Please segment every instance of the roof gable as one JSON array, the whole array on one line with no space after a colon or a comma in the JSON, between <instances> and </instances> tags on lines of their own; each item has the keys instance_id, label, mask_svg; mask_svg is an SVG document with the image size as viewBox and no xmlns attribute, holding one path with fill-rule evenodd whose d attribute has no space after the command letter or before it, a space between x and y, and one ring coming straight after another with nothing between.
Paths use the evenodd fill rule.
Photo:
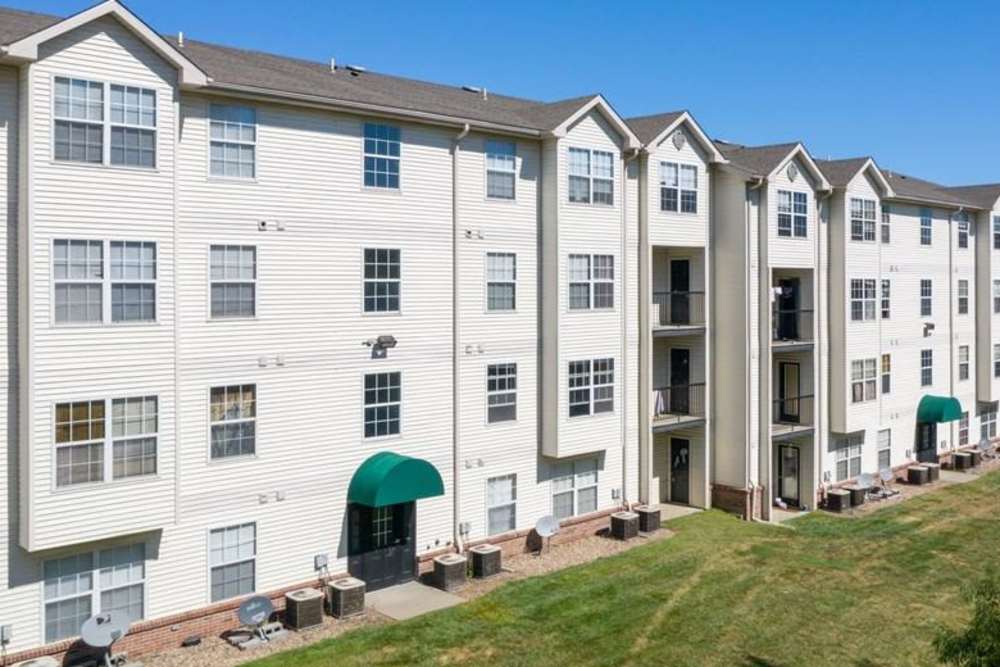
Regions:
<instances>
[{"instance_id":1,"label":"roof gable","mask_svg":"<svg viewBox=\"0 0 1000 667\"><path fill-rule=\"evenodd\" d=\"M702 129L688 111L680 111L627 119L628 123L646 150L659 145L675 132L679 127L684 126L696 140L709 157L709 162L726 162L726 159L715 144Z\"/></svg>"},{"instance_id":2,"label":"roof gable","mask_svg":"<svg viewBox=\"0 0 1000 667\"><path fill-rule=\"evenodd\" d=\"M860 174L867 173L874 183L881 191L881 197L892 197L894 193L890 184L871 157L860 157L835 160L817 160L816 163L834 188L847 188L852 180Z\"/></svg>"},{"instance_id":3,"label":"roof gable","mask_svg":"<svg viewBox=\"0 0 1000 667\"><path fill-rule=\"evenodd\" d=\"M547 106L557 106L559 112L571 112L549 130L556 137L564 137L572 125L592 111L596 111L601 114L622 137L626 148L636 150L641 147L641 143L629 126L602 96L598 94L592 97L583 104L578 104L580 98L556 103Z\"/></svg>"},{"instance_id":4,"label":"roof gable","mask_svg":"<svg viewBox=\"0 0 1000 667\"><path fill-rule=\"evenodd\" d=\"M748 173L755 177L771 181L781 168L791 161L798 159L808 172L815 183L814 189L821 191L833 189L826 177L801 142L797 142L753 147L715 141L716 145L733 167Z\"/></svg>"},{"instance_id":5,"label":"roof gable","mask_svg":"<svg viewBox=\"0 0 1000 667\"><path fill-rule=\"evenodd\" d=\"M40 15L25 15L20 28L25 29L33 29L33 31L12 41L4 46L3 55L7 58L23 61L33 61L38 59L39 45L93 21L105 17L112 17L134 33L148 46L168 62L177 68L181 85L188 87L200 87L209 84L209 76L175 47L163 38L117 0L107 0L67 18L47 24ZM36 23L33 19L34 16L40 17Z\"/></svg>"}]
</instances>

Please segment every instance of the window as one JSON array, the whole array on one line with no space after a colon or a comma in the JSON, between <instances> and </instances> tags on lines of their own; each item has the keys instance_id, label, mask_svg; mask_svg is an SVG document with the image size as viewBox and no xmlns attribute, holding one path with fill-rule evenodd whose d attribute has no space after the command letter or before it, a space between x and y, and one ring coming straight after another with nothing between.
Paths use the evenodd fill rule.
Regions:
<instances>
[{"instance_id":1,"label":"window","mask_svg":"<svg viewBox=\"0 0 1000 667\"><path fill-rule=\"evenodd\" d=\"M489 536L510 531L516 530L516 475L507 475L487 479L487 529Z\"/></svg>"},{"instance_id":2,"label":"window","mask_svg":"<svg viewBox=\"0 0 1000 667\"><path fill-rule=\"evenodd\" d=\"M156 244L151 242L137 242L113 241L110 244L111 276L111 322L133 322L156 321L156 287L157 269Z\"/></svg>"},{"instance_id":3,"label":"window","mask_svg":"<svg viewBox=\"0 0 1000 667\"><path fill-rule=\"evenodd\" d=\"M364 286L363 308L365 313L400 312L400 278L401 274L400 249L372 248L365 248L364 253Z\"/></svg>"},{"instance_id":4,"label":"window","mask_svg":"<svg viewBox=\"0 0 1000 667\"><path fill-rule=\"evenodd\" d=\"M958 297L958 314L968 314L969 310L969 284L968 280L959 280L957 285Z\"/></svg>"},{"instance_id":5,"label":"window","mask_svg":"<svg viewBox=\"0 0 1000 667\"><path fill-rule=\"evenodd\" d=\"M510 311L516 309L516 255L512 253L487 253L486 258L487 267L486 271L487 285L487 311Z\"/></svg>"},{"instance_id":6,"label":"window","mask_svg":"<svg viewBox=\"0 0 1000 667\"><path fill-rule=\"evenodd\" d=\"M778 235L788 237L807 237L807 222L808 198L807 193L778 190Z\"/></svg>"},{"instance_id":7,"label":"window","mask_svg":"<svg viewBox=\"0 0 1000 667\"><path fill-rule=\"evenodd\" d=\"M108 429L107 403L104 399L56 404L55 410L56 486L65 486L154 474L157 470L158 399L154 396L115 399L111 401L111 423ZM110 461L110 470L105 469Z\"/></svg>"},{"instance_id":8,"label":"window","mask_svg":"<svg viewBox=\"0 0 1000 667\"><path fill-rule=\"evenodd\" d=\"M698 192L697 188L698 176L698 168L694 165L686 165L669 162L660 162L660 201L661 211L689 213L697 213L698 207Z\"/></svg>"},{"instance_id":9,"label":"window","mask_svg":"<svg viewBox=\"0 0 1000 667\"><path fill-rule=\"evenodd\" d=\"M581 459L583 460L559 462L555 467L552 483L552 503L553 515L559 520L596 511L597 507L598 464L597 459Z\"/></svg>"},{"instance_id":10,"label":"window","mask_svg":"<svg viewBox=\"0 0 1000 667\"><path fill-rule=\"evenodd\" d=\"M994 314L1000 314L1000 280L993 280L993 310Z\"/></svg>"},{"instance_id":11,"label":"window","mask_svg":"<svg viewBox=\"0 0 1000 667\"><path fill-rule=\"evenodd\" d=\"M60 161L68 161L100 164L104 163L104 83L56 76L54 99L54 159Z\"/></svg>"},{"instance_id":12,"label":"window","mask_svg":"<svg viewBox=\"0 0 1000 667\"><path fill-rule=\"evenodd\" d=\"M930 386L933 382L933 351L926 349L921 351L920 355L921 363L921 386Z\"/></svg>"},{"instance_id":13,"label":"window","mask_svg":"<svg viewBox=\"0 0 1000 667\"><path fill-rule=\"evenodd\" d=\"M891 285L891 281L888 279L882 279L881 284L881 315L882 319L890 319L891 311L890 303Z\"/></svg>"},{"instance_id":14,"label":"window","mask_svg":"<svg viewBox=\"0 0 1000 667\"><path fill-rule=\"evenodd\" d=\"M842 482L854 478L861 474L861 468L863 444L863 436L851 436L841 441L836 453L836 482Z\"/></svg>"},{"instance_id":15,"label":"window","mask_svg":"<svg viewBox=\"0 0 1000 667\"><path fill-rule=\"evenodd\" d=\"M993 216L993 248L996 250L1000 250L1000 216Z\"/></svg>"},{"instance_id":16,"label":"window","mask_svg":"<svg viewBox=\"0 0 1000 667\"><path fill-rule=\"evenodd\" d=\"M256 263L257 255L255 246L228 245L212 245L210 249L211 305L211 317L215 319L236 318L253 318L256 313Z\"/></svg>"},{"instance_id":17,"label":"window","mask_svg":"<svg viewBox=\"0 0 1000 667\"><path fill-rule=\"evenodd\" d=\"M54 315L56 323L103 323L104 246L102 241L74 240L55 240L53 247L53 272L55 295Z\"/></svg>"},{"instance_id":18,"label":"window","mask_svg":"<svg viewBox=\"0 0 1000 667\"><path fill-rule=\"evenodd\" d=\"M997 437L997 409L995 403L989 408L982 409L980 413L981 439L993 439Z\"/></svg>"},{"instance_id":19,"label":"window","mask_svg":"<svg viewBox=\"0 0 1000 667\"><path fill-rule=\"evenodd\" d=\"M873 279L851 279L851 317L852 321L857 321L874 320L876 316L875 286L877 282Z\"/></svg>"},{"instance_id":20,"label":"window","mask_svg":"<svg viewBox=\"0 0 1000 667\"><path fill-rule=\"evenodd\" d=\"M134 167L154 168L156 164L156 94L154 90L112 84L110 90L110 164Z\"/></svg>"},{"instance_id":21,"label":"window","mask_svg":"<svg viewBox=\"0 0 1000 667\"><path fill-rule=\"evenodd\" d=\"M609 309L614 307L614 255L569 255L567 271L569 282L569 306L570 310L592 309Z\"/></svg>"},{"instance_id":22,"label":"window","mask_svg":"<svg viewBox=\"0 0 1000 667\"><path fill-rule=\"evenodd\" d=\"M853 198L851 200L851 239L857 241L875 241L876 217L876 202L872 200Z\"/></svg>"},{"instance_id":23,"label":"window","mask_svg":"<svg viewBox=\"0 0 1000 667\"><path fill-rule=\"evenodd\" d=\"M995 378L1000 378L1000 344L993 344L993 374Z\"/></svg>"},{"instance_id":24,"label":"window","mask_svg":"<svg viewBox=\"0 0 1000 667\"><path fill-rule=\"evenodd\" d=\"M215 602L255 592L256 524L252 522L211 530L209 539L211 600Z\"/></svg>"},{"instance_id":25,"label":"window","mask_svg":"<svg viewBox=\"0 0 1000 667\"><path fill-rule=\"evenodd\" d=\"M968 248L969 241L970 225L967 214L963 212L964 213L959 213L957 225L958 239L958 247L962 249Z\"/></svg>"},{"instance_id":26,"label":"window","mask_svg":"<svg viewBox=\"0 0 1000 667\"><path fill-rule=\"evenodd\" d=\"M400 129L395 126L372 123L364 123L363 131L364 171L364 185L370 187L399 189L400 167Z\"/></svg>"},{"instance_id":27,"label":"window","mask_svg":"<svg viewBox=\"0 0 1000 667\"><path fill-rule=\"evenodd\" d=\"M958 347L958 373L960 381L969 379L970 366L969 359L969 345L962 345Z\"/></svg>"},{"instance_id":28,"label":"window","mask_svg":"<svg viewBox=\"0 0 1000 667\"><path fill-rule=\"evenodd\" d=\"M569 201L576 203L588 203L614 205L614 154L603 151L575 148L569 148Z\"/></svg>"},{"instance_id":29,"label":"window","mask_svg":"<svg viewBox=\"0 0 1000 667\"><path fill-rule=\"evenodd\" d=\"M487 367L487 423L516 420L517 391L517 365L513 362L503 364L492 364Z\"/></svg>"},{"instance_id":30,"label":"window","mask_svg":"<svg viewBox=\"0 0 1000 667\"><path fill-rule=\"evenodd\" d=\"M920 244L928 246L932 245L932 214L930 209L921 209L920 216Z\"/></svg>"},{"instance_id":31,"label":"window","mask_svg":"<svg viewBox=\"0 0 1000 667\"><path fill-rule=\"evenodd\" d=\"M210 175L215 176L252 179L256 177L256 112L253 108L241 106L216 104L212 103L210 107Z\"/></svg>"},{"instance_id":32,"label":"window","mask_svg":"<svg viewBox=\"0 0 1000 667\"><path fill-rule=\"evenodd\" d=\"M216 459L254 455L256 438L256 384L244 384L215 387L210 390L211 458Z\"/></svg>"},{"instance_id":33,"label":"window","mask_svg":"<svg viewBox=\"0 0 1000 667\"><path fill-rule=\"evenodd\" d=\"M596 360L570 361L569 366L569 416L573 417L614 411L614 358L594 359Z\"/></svg>"},{"instance_id":34,"label":"window","mask_svg":"<svg viewBox=\"0 0 1000 667\"><path fill-rule=\"evenodd\" d=\"M889 205L882 205L881 222L881 242L888 245L891 241L891 217Z\"/></svg>"},{"instance_id":35,"label":"window","mask_svg":"<svg viewBox=\"0 0 1000 667\"><path fill-rule=\"evenodd\" d=\"M366 374L364 378L364 438L380 437L399 434L401 426L401 372Z\"/></svg>"},{"instance_id":36,"label":"window","mask_svg":"<svg viewBox=\"0 0 1000 667\"><path fill-rule=\"evenodd\" d=\"M969 413L966 411L961 414L959 422L959 446L965 446L969 444Z\"/></svg>"},{"instance_id":37,"label":"window","mask_svg":"<svg viewBox=\"0 0 1000 667\"><path fill-rule=\"evenodd\" d=\"M881 470L891 467L891 429L883 429L878 431L878 448L877 452L878 460L878 469Z\"/></svg>"},{"instance_id":38,"label":"window","mask_svg":"<svg viewBox=\"0 0 1000 667\"><path fill-rule=\"evenodd\" d=\"M920 312L921 316L932 316L932 280L928 279L920 279Z\"/></svg>"},{"instance_id":39,"label":"window","mask_svg":"<svg viewBox=\"0 0 1000 667\"><path fill-rule=\"evenodd\" d=\"M516 142L497 140L486 140L486 189L488 198L503 199L511 200L515 198L516 165Z\"/></svg>"},{"instance_id":40,"label":"window","mask_svg":"<svg viewBox=\"0 0 1000 667\"><path fill-rule=\"evenodd\" d=\"M876 400L876 395L877 371L876 358L856 360L851 362L852 397L852 403L858 403Z\"/></svg>"},{"instance_id":41,"label":"window","mask_svg":"<svg viewBox=\"0 0 1000 667\"><path fill-rule=\"evenodd\" d=\"M883 395L891 393L891 354L881 354L881 391Z\"/></svg>"},{"instance_id":42,"label":"window","mask_svg":"<svg viewBox=\"0 0 1000 667\"><path fill-rule=\"evenodd\" d=\"M45 613L45 642L53 642L77 636L84 621L98 612L120 612L133 622L143 619L145 608L145 544L137 543L45 561L43 566Z\"/></svg>"}]
</instances>

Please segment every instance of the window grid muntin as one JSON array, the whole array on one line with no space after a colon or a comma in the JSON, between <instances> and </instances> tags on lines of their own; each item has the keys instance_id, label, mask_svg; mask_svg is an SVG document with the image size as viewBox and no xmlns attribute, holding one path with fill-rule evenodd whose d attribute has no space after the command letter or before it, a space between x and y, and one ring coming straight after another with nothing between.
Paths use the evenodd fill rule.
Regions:
<instances>
[{"instance_id":1,"label":"window grid muntin","mask_svg":"<svg viewBox=\"0 0 1000 667\"><path fill-rule=\"evenodd\" d=\"M53 244L53 313L55 324L99 324L105 322L104 305L104 296L106 279L104 242L99 240L75 239L54 239ZM82 295L83 301L78 300Z\"/></svg>"},{"instance_id":2,"label":"window grid muntin","mask_svg":"<svg viewBox=\"0 0 1000 667\"><path fill-rule=\"evenodd\" d=\"M891 281L888 279L882 279L881 282L880 307L882 319L890 319L891 313Z\"/></svg>"},{"instance_id":3,"label":"window grid muntin","mask_svg":"<svg viewBox=\"0 0 1000 667\"><path fill-rule=\"evenodd\" d=\"M889 205L882 205L881 222L881 243L888 244L891 242L891 215Z\"/></svg>"},{"instance_id":4,"label":"window grid muntin","mask_svg":"<svg viewBox=\"0 0 1000 667\"><path fill-rule=\"evenodd\" d=\"M568 365L568 409L569 417L583 416L614 411L614 375L615 371L613 358L599 358L591 360L570 361Z\"/></svg>"},{"instance_id":5,"label":"window grid muntin","mask_svg":"<svg viewBox=\"0 0 1000 667\"><path fill-rule=\"evenodd\" d=\"M252 179L256 177L257 117L255 108L246 106L229 104L209 103L209 145L210 175L216 177Z\"/></svg>"},{"instance_id":6,"label":"window grid muntin","mask_svg":"<svg viewBox=\"0 0 1000 667\"><path fill-rule=\"evenodd\" d=\"M933 303L932 299L933 295L933 284L931 279L920 279L920 315L923 317L927 317L932 316L932 307Z\"/></svg>"},{"instance_id":7,"label":"window grid muntin","mask_svg":"<svg viewBox=\"0 0 1000 667\"><path fill-rule=\"evenodd\" d=\"M876 238L876 202L873 200L857 198L851 198L850 202L851 224L851 239L855 241L869 241L874 242Z\"/></svg>"},{"instance_id":8,"label":"window grid muntin","mask_svg":"<svg viewBox=\"0 0 1000 667\"><path fill-rule=\"evenodd\" d=\"M599 472L597 459L589 458L573 461L566 461L558 464L551 480L552 496L552 512L556 519L560 520L596 511L598 503Z\"/></svg>"},{"instance_id":9,"label":"window grid muntin","mask_svg":"<svg viewBox=\"0 0 1000 667\"><path fill-rule=\"evenodd\" d=\"M882 429L878 431L877 452L877 466L880 471L887 468L891 468L891 429Z\"/></svg>"},{"instance_id":10,"label":"window grid muntin","mask_svg":"<svg viewBox=\"0 0 1000 667\"><path fill-rule=\"evenodd\" d=\"M854 478L861 474L861 467L863 447L863 436L852 436L842 440L836 452L836 482L842 482Z\"/></svg>"},{"instance_id":11,"label":"window grid muntin","mask_svg":"<svg viewBox=\"0 0 1000 667\"><path fill-rule=\"evenodd\" d=\"M516 529L516 518L517 488L516 474L487 478L486 500L487 514L487 535L493 535L508 532Z\"/></svg>"},{"instance_id":12,"label":"window grid muntin","mask_svg":"<svg viewBox=\"0 0 1000 667\"><path fill-rule=\"evenodd\" d=\"M253 521L209 530L209 573L211 592L211 601L215 602L252 593L256 590L256 546L257 536L256 525Z\"/></svg>"},{"instance_id":13,"label":"window grid muntin","mask_svg":"<svg viewBox=\"0 0 1000 667\"><path fill-rule=\"evenodd\" d=\"M488 139L485 146L486 162L486 190L487 198L495 199L514 200L516 195L516 142L496 139Z\"/></svg>"},{"instance_id":14,"label":"window grid muntin","mask_svg":"<svg viewBox=\"0 0 1000 667\"><path fill-rule=\"evenodd\" d=\"M933 382L933 351L929 349L925 349L920 351L921 373L921 386L930 386Z\"/></svg>"},{"instance_id":15,"label":"window grid muntin","mask_svg":"<svg viewBox=\"0 0 1000 667\"><path fill-rule=\"evenodd\" d=\"M156 320L157 249L155 242L132 241L109 241L110 258L111 322L151 322Z\"/></svg>"},{"instance_id":16,"label":"window grid muntin","mask_svg":"<svg viewBox=\"0 0 1000 667\"><path fill-rule=\"evenodd\" d=\"M615 154L608 151L570 147L568 151L568 201L574 203L614 206L614 170Z\"/></svg>"},{"instance_id":17,"label":"window grid muntin","mask_svg":"<svg viewBox=\"0 0 1000 667\"><path fill-rule=\"evenodd\" d=\"M698 213L698 166L666 161L660 163L660 211L679 213L694 214Z\"/></svg>"},{"instance_id":18,"label":"window grid muntin","mask_svg":"<svg viewBox=\"0 0 1000 667\"><path fill-rule=\"evenodd\" d=\"M401 250L394 248L365 248L363 252L363 312L370 313L400 312L401 272Z\"/></svg>"},{"instance_id":19,"label":"window grid muntin","mask_svg":"<svg viewBox=\"0 0 1000 667\"><path fill-rule=\"evenodd\" d=\"M778 214L778 235L784 237L793 237L805 238L808 234L808 195L802 192L783 190L777 190L778 202L777 208Z\"/></svg>"},{"instance_id":20,"label":"window grid muntin","mask_svg":"<svg viewBox=\"0 0 1000 667\"><path fill-rule=\"evenodd\" d=\"M372 373L364 375L364 438L371 438L398 435L401 431L401 372L388 372Z\"/></svg>"},{"instance_id":21,"label":"window grid muntin","mask_svg":"<svg viewBox=\"0 0 1000 667\"><path fill-rule=\"evenodd\" d=\"M994 406L980 410L980 421L981 439L986 439L991 440L997 437L997 410Z\"/></svg>"},{"instance_id":22,"label":"window grid muntin","mask_svg":"<svg viewBox=\"0 0 1000 667\"><path fill-rule=\"evenodd\" d=\"M870 321L876 319L876 281L873 279L851 279L851 293L850 297L851 317L851 321Z\"/></svg>"},{"instance_id":23,"label":"window grid muntin","mask_svg":"<svg viewBox=\"0 0 1000 667\"><path fill-rule=\"evenodd\" d=\"M920 214L920 244L926 246L932 245L932 212L928 209L921 209Z\"/></svg>"},{"instance_id":24,"label":"window grid muntin","mask_svg":"<svg viewBox=\"0 0 1000 667\"><path fill-rule=\"evenodd\" d=\"M244 456L252 456L256 454L257 386L253 383L216 386L210 389L209 404L210 420L210 459L215 460Z\"/></svg>"},{"instance_id":25,"label":"window grid muntin","mask_svg":"<svg viewBox=\"0 0 1000 667\"><path fill-rule=\"evenodd\" d=\"M968 411L963 411L959 421L959 426L958 430L959 436L959 446L965 446L969 444L970 423L970 419Z\"/></svg>"},{"instance_id":26,"label":"window grid muntin","mask_svg":"<svg viewBox=\"0 0 1000 667\"><path fill-rule=\"evenodd\" d=\"M994 378L1000 378L1000 344L993 344L993 374Z\"/></svg>"},{"instance_id":27,"label":"window grid muntin","mask_svg":"<svg viewBox=\"0 0 1000 667\"><path fill-rule=\"evenodd\" d=\"M970 347L967 345L960 345L958 348L958 373L960 381L968 380L970 372Z\"/></svg>"},{"instance_id":28,"label":"window grid muntin","mask_svg":"<svg viewBox=\"0 0 1000 667\"><path fill-rule=\"evenodd\" d=\"M511 311L516 309L516 284L517 276L516 253L488 252L486 255L487 311Z\"/></svg>"},{"instance_id":29,"label":"window grid muntin","mask_svg":"<svg viewBox=\"0 0 1000 667\"><path fill-rule=\"evenodd\" d=\"M112 399L111 403L112 479L121 479L156 474L157 469L159 407L157 397L152 395Z\"/></svg>"},{"instance_id":30,"label":"window grid muntin","mask_svg":"<svg viewBox=\"0 0 1000 667\"><path fill-rule=\"evenodd\" d=\"M891 393L891 354L881 354L881 391L883 395Z\"/></svg>"},{"instance_id":31,"label":"window grid muntin","mask_svg":"<svg viewBox=\"0 0 1000 667\"><path fill-rule=\"evenodd\" d=\"M957 284L958 299L957 302L958 314L968 314L969 310L969 281L964 279L960 279Z\"/></svg>"},{"instance_id":32,"label":"window grid muntin","mask_svg":"<svg viewBox=\"0 0 1000 667\"><path fill-rule=\"evenodd\" d=\"M147 168L151 169L156 167L156 90L120 84L110 84L109 117L110 150L109 160L112 165Z\"/></svg>"},{"instance_id":33,"label":"window grid muntin","mask_svg":"<svg viewBox=\"0 0 1000 667\"><path fill-rule=\"evenodd\" d=\"M69 77L54 77L53 83L53 158L58 161L77 162L104 164L105 130L105 84L101 82Z\"/></svg>"},{"instance_id":34,"label":"window grid muntin","mask_svg":"<svg viewBox=\"0 0 1000 667\"><path fill-rule=\"evenodd\" d=\"M874 401L877 397L876 393L878 373L877 358L871 358L851 361L851 381L852 403L858 403Z\"/></svg>"},{"instance_id":35,"label":"window grid muntin","mask_svg":"<svg viewBox=\"0 0 1000 667\"><path fill-rule=\"evenodd\" d=\"M569 293L568 298L569 310L614 309L615 269L614 255L589 254L570 254L567 263L567 272Z\"/></svg>"},{"instance_id":36,"label":"window grid muntin","mask_svg":"<svg viewBox=\"0 0 1000 667\"><path fill-rule=\"evenodd\" d=\"M487 423L493 423L517 420L517 364L513 363L489 364L487 370Z\"/></svg>"},{"instance_id":37,"label":"window grid muntin","mask_svg":"<svg viewBox=\"0 0 1000 667\"><path fill-rule=\"evenodd\" d=\"M209 249L210 261L210 319L244 319L256 317L257 249L256 245L224 244L212 244Z\"/></svg>"},{"instance_id":38,"label":"window grid muntin","mask_svg":"<svg viewBox=\"0 0 1000 667\"><path fill-rule=\"evenodd\" d=\"M400 181L401 132L398 126L381 123L371 123L365 122L363 128L363 162L364 184L367 187L391 189L399 189Z\"/></svg>"}]
</instances>

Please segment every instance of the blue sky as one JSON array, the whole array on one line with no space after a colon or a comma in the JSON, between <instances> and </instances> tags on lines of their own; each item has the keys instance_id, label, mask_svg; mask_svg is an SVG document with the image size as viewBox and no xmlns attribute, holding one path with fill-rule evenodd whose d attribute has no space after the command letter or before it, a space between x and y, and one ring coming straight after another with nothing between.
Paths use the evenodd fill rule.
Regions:
<instances>
[{"instance_id":1,"label":"blue sky","mask_svg":"<svg viewBox=\"0 0 1000 667\"><path fill-rule=\"evenodd\" d=\"M318 60L362 64L373 70L443 83L480 85L497 92L549 101L599 91L625 116L688 108L712 136L751 145L802 139L817 158L874 154L880 165L952 185L1000 180L1000 52L996 31L1000 21L1000 3L934 2L706 2L666 1L645 3L510 1L501 3L377 2L186 0L129 0L127 4L161 33L183 31L191 38ZM0 0L0 4L56 14L70 14L92 4L86 0Z\"/></svg>"}]
</instances>

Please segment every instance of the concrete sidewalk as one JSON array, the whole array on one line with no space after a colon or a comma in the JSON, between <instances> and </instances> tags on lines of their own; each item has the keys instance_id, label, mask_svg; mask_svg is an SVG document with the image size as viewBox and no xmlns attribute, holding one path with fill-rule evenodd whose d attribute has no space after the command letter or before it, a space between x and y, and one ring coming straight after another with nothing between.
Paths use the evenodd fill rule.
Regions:
<instances>
[{"instance_id":1,"label":"concrete sidewalk","mask_svg":"<svg viewBox=\"0 0 1000 667\"><path fill-rule=\"evenodd\" d=\"M422 584L417 581L412 581L407 583L387 588L367 594L367 605L376 611L395 620L404 620L457 605L465 601L463 598Z\"/></svg>"}]
</instances>

